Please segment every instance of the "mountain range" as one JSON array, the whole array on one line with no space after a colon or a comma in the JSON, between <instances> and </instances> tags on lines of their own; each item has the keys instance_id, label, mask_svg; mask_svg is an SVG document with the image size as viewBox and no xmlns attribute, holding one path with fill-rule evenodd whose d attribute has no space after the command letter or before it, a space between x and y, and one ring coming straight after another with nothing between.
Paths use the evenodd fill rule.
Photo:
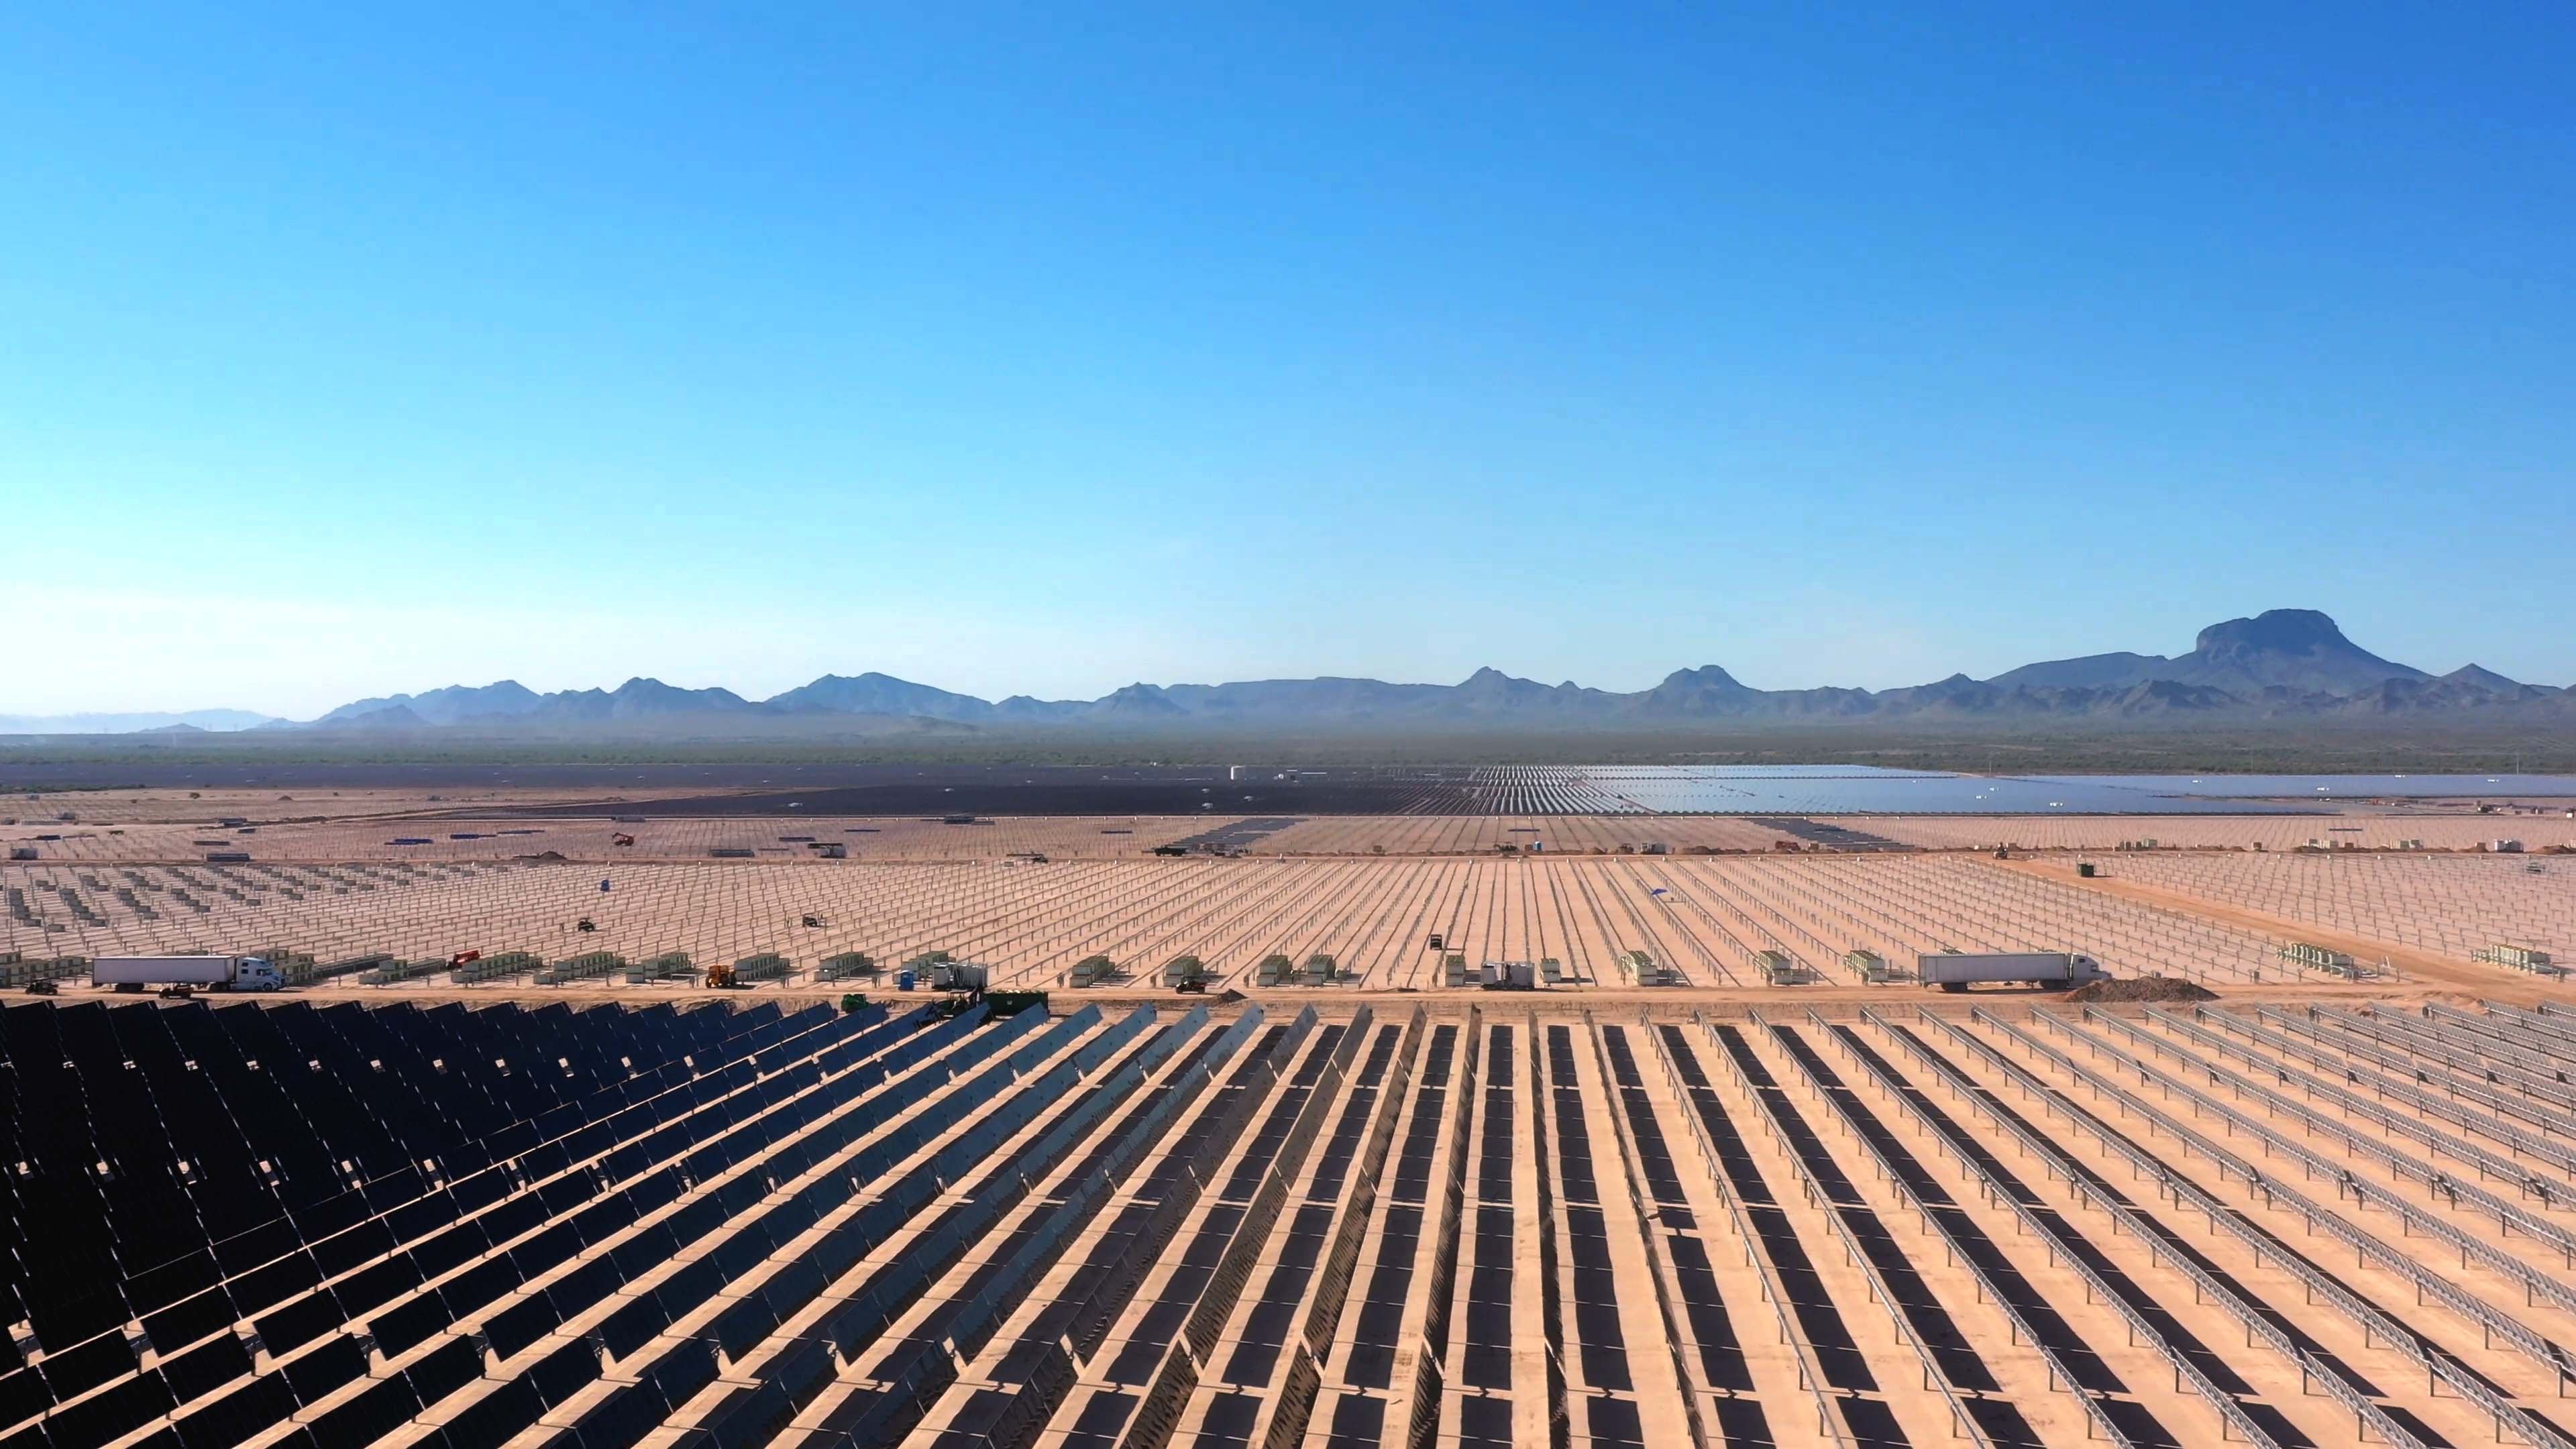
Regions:
<instances>
[{"instance_id":1,"label":"mountain range","mask_svg":"<svg viewBox=\"0 0 2576 1449\"><path fill-rule=\"evenodd\" d=\"M1042 700L1021 694L994 702L876 673L826 676L758 702L721 688L687 689L640 677L616 687L542 694L511 681L357 700L302 724L272 721L259 729L407 732L456 728L575 730L650 721L752 726L766 720L968 729L1092 725L1136 729L1498 726L1648 728L1706 722L1943 721L2079 719L2100 722L2510 711L2537 721L2576 720L2576 688L2526 685L2473 664L2440 676L2377 656L2355 644L2322 612L2284 608L2202 629L2190 651L2170 657L2121 652L2028 664L1981 681L1959 673L1929 684L1876 691L1839 687L1763 691L1744 685L1715 664L1678 670L1650 689L1627 693L1521 679L1485 667L1454 686L1331 677L1199 685L1133 683L1094 700Z\"/></svg>"}]
</instances>

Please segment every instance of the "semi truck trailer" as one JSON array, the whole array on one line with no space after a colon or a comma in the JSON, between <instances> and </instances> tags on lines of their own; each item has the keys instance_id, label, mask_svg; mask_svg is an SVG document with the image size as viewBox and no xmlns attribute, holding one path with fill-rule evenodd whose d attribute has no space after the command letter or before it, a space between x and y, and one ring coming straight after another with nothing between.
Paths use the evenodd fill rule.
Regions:
<instances>
[{"instance_id":1,"label":"semi truck trailer","mask_svg":"<svg viewBox=\"0 0 2576 1449\"><path fill-rule=\"evenodd\" d=\"M1973 982L2008 982L2055 989L2067 989L2110 978L2091 956L2064 952L1971 953L1947 952L1920 955L1917 978L1926 986L1937 986L1945 992L1965 992Z\"/></svg>"},{"instance_id":2,"label":"semi truck trailer","mask_svg":"<svg viewBox=\"0 0 2576 1449\"><path fill-rule=\"evenodd\" d=\"M214 955L100 957L92 962L92 984L134 991L157 986L194 986L239 991L271 991L284 985L280 975L266 958Z\"/></svg>"}]
</instances>

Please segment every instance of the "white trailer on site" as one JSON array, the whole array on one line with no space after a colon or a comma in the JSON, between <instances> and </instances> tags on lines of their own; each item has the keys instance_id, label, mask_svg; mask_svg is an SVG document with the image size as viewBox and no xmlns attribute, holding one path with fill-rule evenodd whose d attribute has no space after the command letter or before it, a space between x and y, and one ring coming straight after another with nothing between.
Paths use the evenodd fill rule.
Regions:
<instances>
[{"instance_id":1,"label":"white trailer on site","mask_svg":"<svg viewBox=\"0 0 2576 1449\"><path fill-rule=\"evenodd\" d=\"M240 991L268 991L282 988L283 979L268 960L260 957L213 955L101 957L92 961L92 985L134 990L157 986L195 986Z\"/></svg>"},{"instance_id":2,"label":"white trailer on site","mask_svg":"<svg viewBox=\"0 0 2576 1449\"><path fill-rule=\"evenodd\" d=\"M1945 992L1965 992L1972 983L2003 982L2057 989L2071 988L2110 978L2092 957L2071 952L2015 952L1993 953L1938 952L1921 954L1918 963L1918 979L1926 986L1937 986Z\"/></svg>"}]
</instances>

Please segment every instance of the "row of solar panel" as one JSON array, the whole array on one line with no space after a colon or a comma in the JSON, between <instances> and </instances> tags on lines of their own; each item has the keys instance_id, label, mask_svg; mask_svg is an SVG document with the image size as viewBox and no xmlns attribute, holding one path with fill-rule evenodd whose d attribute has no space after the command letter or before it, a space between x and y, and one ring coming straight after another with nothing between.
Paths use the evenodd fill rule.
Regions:
<instances>
[{"instance_id":1,"label":"row of solar panel","mask_svg":"<svg viewBox=\"0 0 2576 1449\"><path fill-rule=\"evenodd\" d=\"M40 1342L60 1348L166 1306L220 1275L420 1194L430 1178L468 1174L572 1124L536 1122L578 1111L552 1076L531 1077L527 1111L475 1144L458 1145L452 1123L420 1101L415 1079L435 1073L315 1068L305 1064L352 1053L338 1026L367 1018L361 1008L82 1006L37 1004L7 1011L16 1089L12 1127L19 1132L9 1229L45 1252L13 1254L0 1290L21 1297ZM654 1057L642 1070L668 1072L732 1016L720 1009L659 1017L619 1043ZM616 1084L588 1089L587 1099L625 1087L626 1066ZM776 1028L774 1012L739 1029ZM549 1024L570 1031L580 1026L565 1012Z\"/></svg>"},{"instance_id":2,"label":"row of solar panel","mask_svg":"<svg viewBox=\"0 0 2576 1449\"><path fill-rule=\"evenodd\" d=\"M268 1351L283 1354L447 1271L545 1223L554 1225L476 1266L467 1279L518 1281L565 1259L600 1231L585 1236L558 1217L655 1156L697 1141L784 1093L797 1079L791 1071L758 1083L747 1061L731 1071L692 1081L606 1120L590 1150L606 1147L617 1132L658 1134L636 1140L604 1162L561 1171L566 1153L560 1138L544 1162L524 1158L452 1184L394 1214L372 1219L223 1282L144 1320L150 1342L167 1355L207 1333L222 1333L236 1320L254 1315ZM48 1359L26 1376L50 1390L37 1398L20 1388L11 1409L63 1399L135 1371L136 1361L120 1331ZM598 1224L620 1215L627 1221L678 1194L677 1178L666 1181L644 1180L590 1210ZM382 1319L379 1330L400 1341L431 1297L410 1302ZM828 1020L816 1037L846 1045L873 1017ZM893 1036L919 1023L921 1013L902 1026L880 1029ZM13 1378L0 1381L0 1395L17 1387ZM705 1106L719 1091L737 1094Z\"/></svg>"}]
</instances>

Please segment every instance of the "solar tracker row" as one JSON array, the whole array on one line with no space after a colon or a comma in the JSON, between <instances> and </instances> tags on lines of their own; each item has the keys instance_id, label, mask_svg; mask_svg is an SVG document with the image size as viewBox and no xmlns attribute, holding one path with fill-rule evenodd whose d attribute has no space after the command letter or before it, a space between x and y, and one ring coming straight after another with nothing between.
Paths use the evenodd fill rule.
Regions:
<instances>
[{"instance_id":1,"label":"solar tracker row","mask_svg":"<svg viewBox=\"0 0 2576 1449\"><path fill-rule=\"evenodd\" d=\"M1601 1021L1579 1010L1435 1005L1281 1019L1257 1005L996 1014L983 1002L843 1012L762 1002L598 1008L33 1002L4 1012L8 1333L0 1343L0 1445L205 1449L259 1446L1149 1446L1922 1444L2567 1442L2556 1400L2576 1377L2576 1172L2516 1144L2548 1144L2576 1039L2556 1013L2442 1004L2285 1014L2267 1007L1851 1009L1841 1018Z\"/></svg>"}]
</instances>

